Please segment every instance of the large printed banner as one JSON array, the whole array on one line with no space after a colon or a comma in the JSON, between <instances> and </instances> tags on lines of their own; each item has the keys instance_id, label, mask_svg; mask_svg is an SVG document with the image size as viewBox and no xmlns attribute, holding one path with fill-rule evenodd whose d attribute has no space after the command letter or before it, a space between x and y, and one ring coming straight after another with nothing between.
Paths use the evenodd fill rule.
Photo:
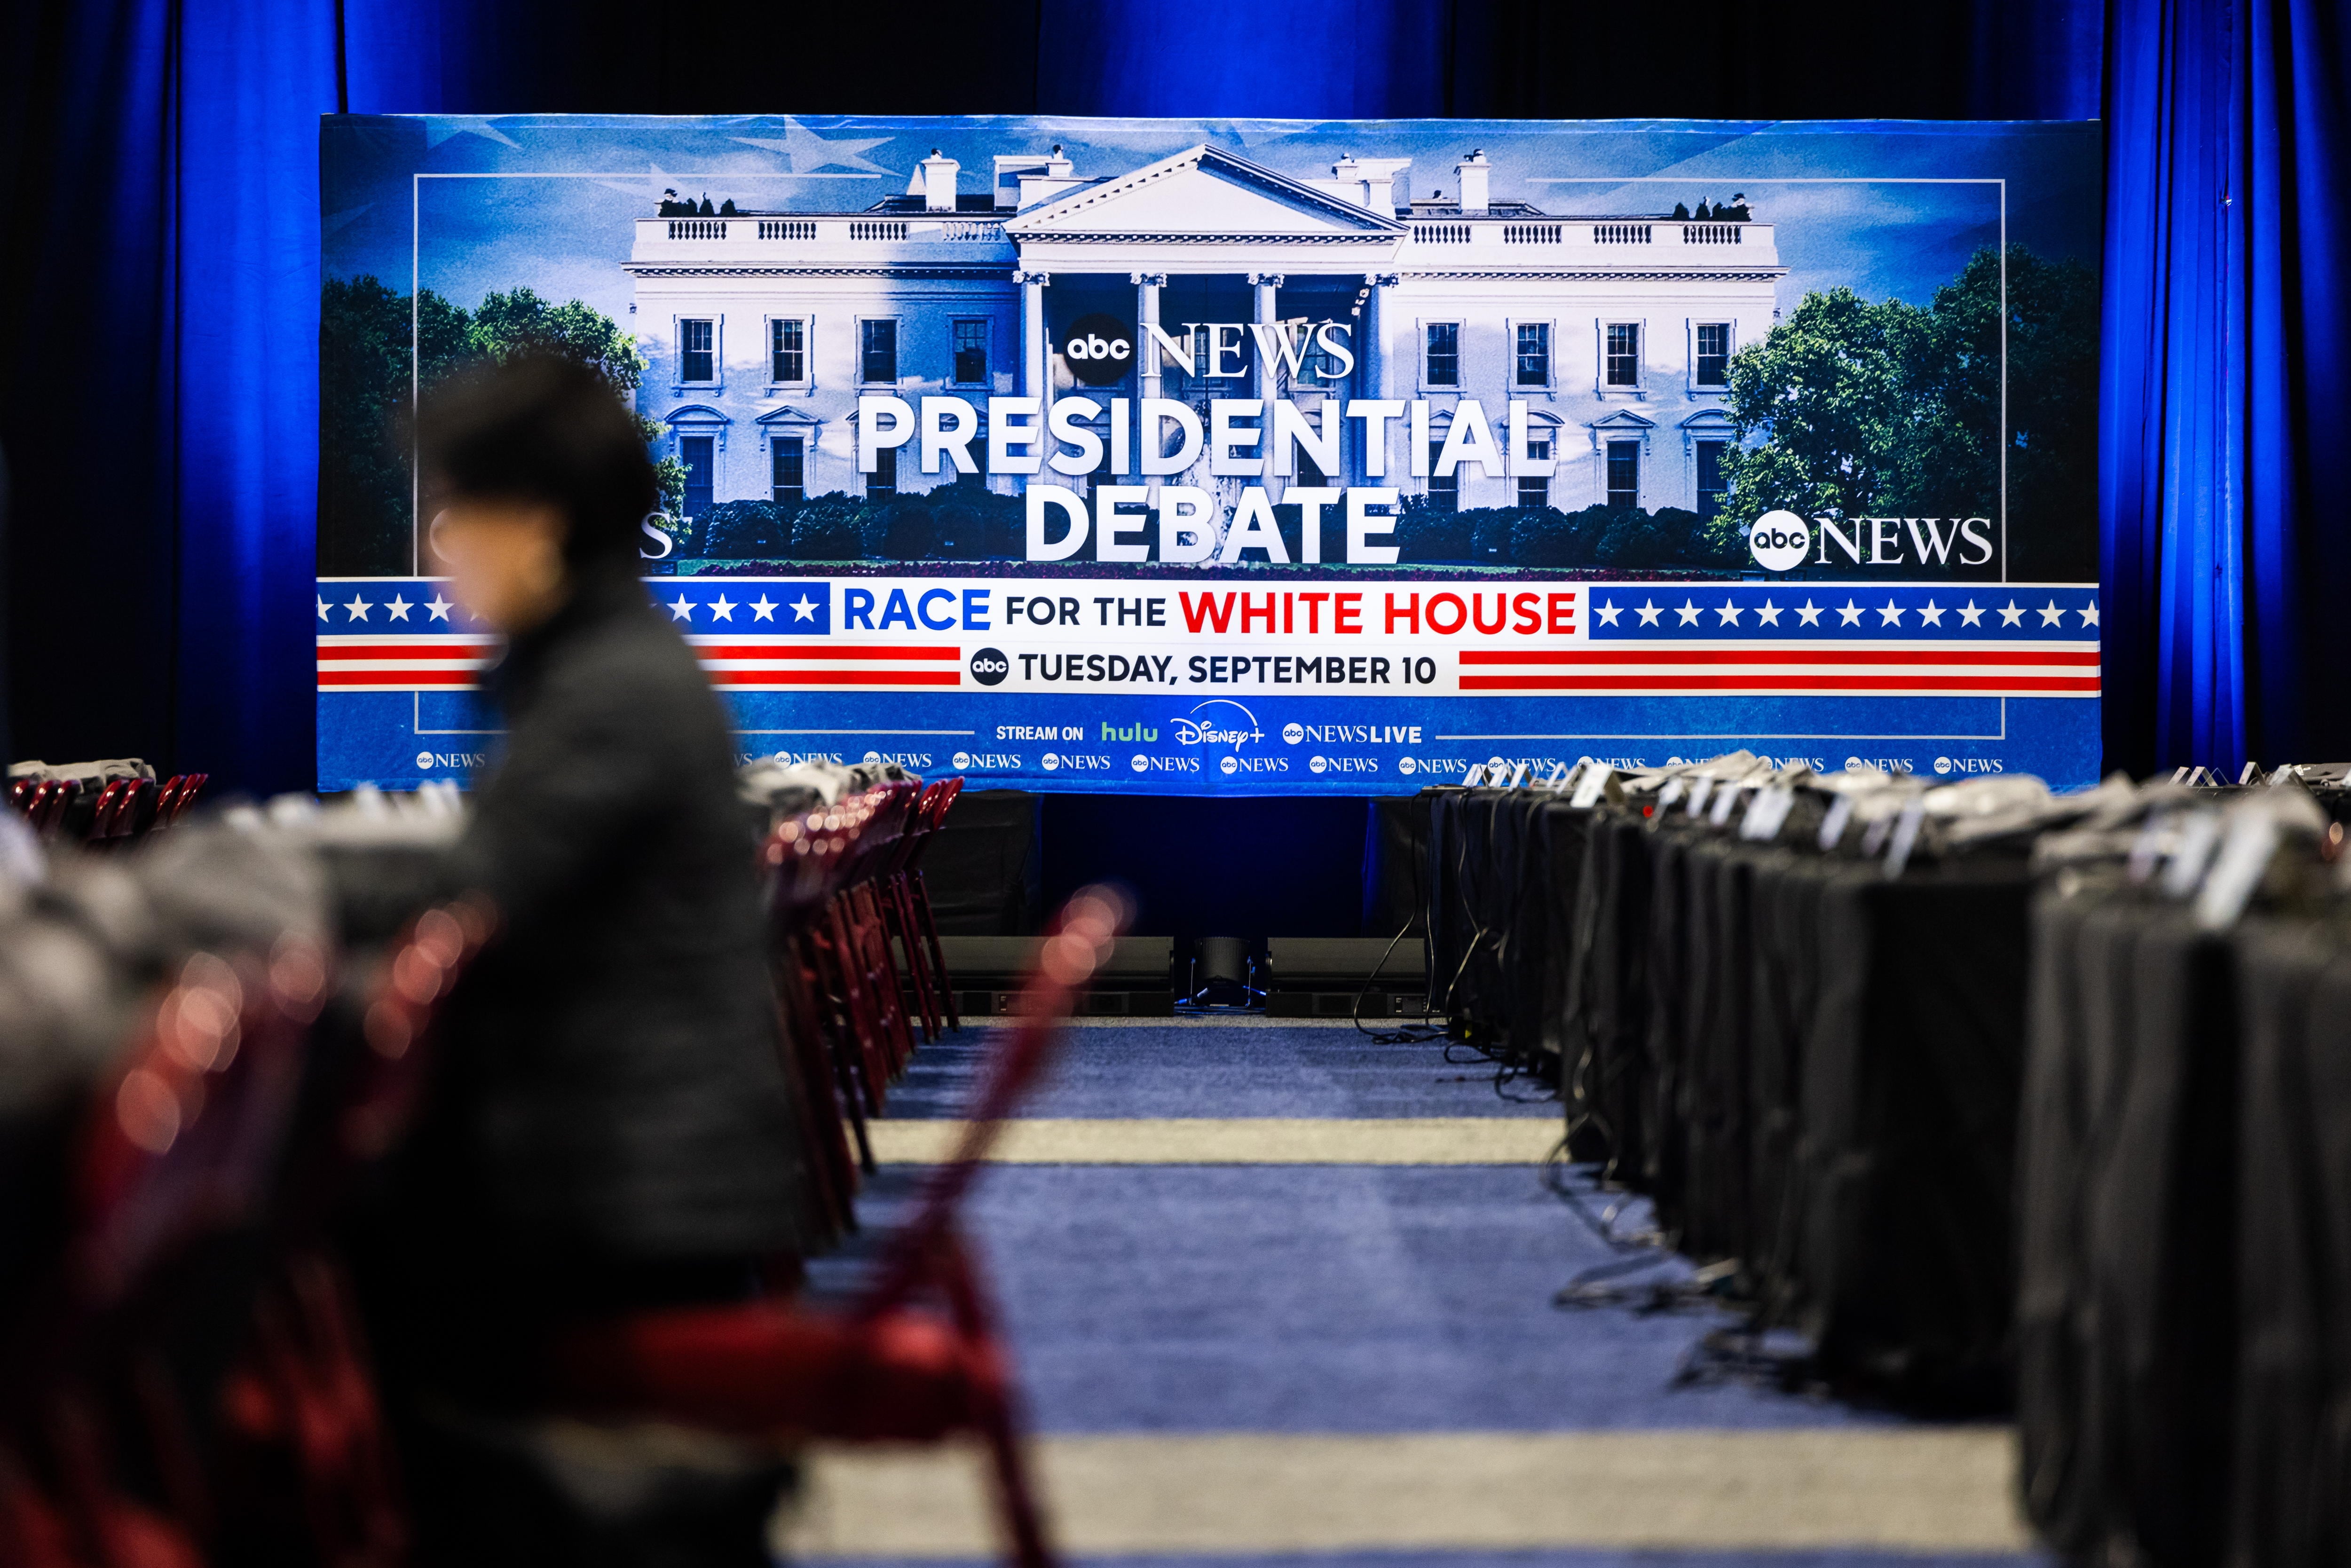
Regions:
<instances>
[{"instance_id":1,"label":"large printed banner","mask_svg":"<svg viewBox=\"0 0 2351 1568\"><path fill-rule=\"evenodd\" d=\"M745 756L874 758L1024 789L1254 793L1405 791L1498 758L1546 771L1588 755L1635 766L1729 750L1942 774L2020 770L2085 784L2098 764L2094 417L2097 137L2088 125L1437 123L582 118L329 118L323 127L322 472L318 618L320 787L460 776L496 750L496 724L475 688L497 643L447 598L399 429L413 400L468 360L538 349L593 363L638 413L664 486L642 531L648 585L734 707Z\"/></svg>"}]
</instances>

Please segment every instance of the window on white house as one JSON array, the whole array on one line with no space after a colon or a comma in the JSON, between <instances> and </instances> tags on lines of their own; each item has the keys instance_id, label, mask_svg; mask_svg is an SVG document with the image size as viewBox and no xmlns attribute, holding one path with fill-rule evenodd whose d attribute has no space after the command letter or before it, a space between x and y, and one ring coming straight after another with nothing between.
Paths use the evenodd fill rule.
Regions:
<instances>
[{"instance_id":1,"label":"window on white house","mask_svg":"<svg viewBox=\"0 0 2351 1568\"><path fill-rule=\"evenodd\" d=\"M771 501L797 505L805 499L805 445L802 434L778 434L771 439Z\"/></svg>"},{"instance_id":2,"label":"window on white house","mask_svg":"<svg viewBox=\"0 0 2351 1568\"><path fill-rule=\"evenodd\" d=\"M806 324L801 319L772 319L770 325L771 382L780 383L797 383L806 380Z\"/></svg>"},{"instance_id":3,"label":"window on white house","mask_svg":"<svg viewBox=\"0 0 2351 1568\"><path fill-rule=\"evenodd\" d=\"M1696 326L1696 351L1693 381L1698 386L1720 386L1727 385L1731 329L1729 323L1700 323Z\"/></svg>"},{"instance_id":4,"label":"window on white house","mask_svg":"<svg viewBox=\"0 0 2351 1568\"><path fill-rule=\"evenodd\" d=\"M679 444L680 460L685 471L684 501L684 514L689 519L705 515L714 504L715 438L707 435L680 437Z\"/></svg>"},{"instance_id":5,"label":"window on white house","mask_svg":"<svg viewBox=\"0 0 2351 1568\"><path fill-rule=\"evenodd\" d=\"M1426 325L1426 341L1424 380L1430 387L1460 385L1459 324L1456 322L1433 322Z\"/></svg>"},{"instance_id":6,"label":"window on white house","mask_svg":"<svg viewBox=\"0 0 2351 1568\"><path fill-rule=\"evenodd\" d=\"M894 497L898 492L896 471L898 449L884 447L876 452L877 464L874 471L866 476L865 493L868 499L885 499Z\"/></svg>"},{"instance_id":7,"label":"window on white house","mask_svg":"<svg viewBox=\"0 0 2351 1568\"><path fill-rule=\"evenodd\" d=\"M1638 323L1610 323L1605 328L1604 384L1611 387L1637 387L1640 383L1640 329Z\"/></svg>"},{"instance_id":8,"label":"window on white house","mask_svg":"<svg viewBox=\"0 0 2351 1568\"><path fill-rule=\"evenodd\" d=\"M1516 350L1515 381L1518 386L1548 386L1551 379L1551 350L1549 323L1522 322L1516 325Z\"/></svg>"},{"instance_id":9,"label":"window on white house","mask_svg":"<svg viewBox=\"0 0 2351 1568\"><path fill-rule=\"evenodd\" d=\"M681 323L681 381L686 382L712 382L716 381L715 321L711 319L683 319Z\"/></svg>"},{"instance_id":10,"label":"window on white house","mask_svg":"<svg viewBox=\"0 0 2351 1568\"><path fill-rule=\"evenodd\" d=\"M860 321L861 345L861 380L866 383L895 384L898 380L898 359L897 321L893 319L870 319Z\"/></svg>"},{"instance_id":11,"label":"window on white house","mask_svg":"<svg viewBox=\"0 0 2351 1568\"><path fill-rule=\"evenodd\" d=\"M1628 509L1638 507L1640 492L1640 444L1633 440L1617 440L1607 443L1606 460L1606 503L1611 508Z\"/></svg>"},{"instance_id":12,"label":"window on white house","mask_svg":"<svg viewBox=\"0 0 2351 1568\"><path fill-rule=\"evenodd\" d=\"M1518 476L1516 483L1517 505L1521 507L1545 507L1549 506L1551 482L1548 476L1533 475ZM1552 442L1546 437L1531 437L1527 444L1528 456L1538 461L1548 460L1552 454Z\"/></svg>"},{"instance_id":13,"label":"window on white house","mask_svg":"<svg viewBox=\"0 0 2351 1568\"><path fill-rule=\"evenodd\" d=\"M953 323L953 379L957 384L980 385L988 382L988 321L983 319L956 319Z\"/></svg>"},{"instance_id":14,"label":"window on white house","mask_svg":"<svg viewBox=\"0 0 2351 1568\"><path fill-rule=\"evenodd\" d=\"M1439 475L1437 471L1437 464L1444 444L1440 439L1429 444L1429 473L1426 492L1433 509L1449 514L1459 510L1459 486L1458 468L1451 475Z\"/></svg>"}]
</instances>

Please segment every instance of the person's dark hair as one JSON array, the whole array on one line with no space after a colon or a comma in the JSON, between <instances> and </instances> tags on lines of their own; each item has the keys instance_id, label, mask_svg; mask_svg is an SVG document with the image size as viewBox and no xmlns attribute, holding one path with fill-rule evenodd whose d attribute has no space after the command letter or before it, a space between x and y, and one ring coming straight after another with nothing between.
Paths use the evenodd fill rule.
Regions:
<instances>
[{"instance_id":1,"label":"person's dark hair","mask_svg":"<svg viewBox=\"0 0 2351 1568\"><path fill-rule=\"evenodd\" d=\"M637 559L641 522L659 504L656 475L635 420L600 374L577 362L548 355L525 355L461 370L425 395L418 417L418 452L428 493L542 502L558 507L569 520L565 556L574 566L615 564Z\"/></svg>"}]
</instances>

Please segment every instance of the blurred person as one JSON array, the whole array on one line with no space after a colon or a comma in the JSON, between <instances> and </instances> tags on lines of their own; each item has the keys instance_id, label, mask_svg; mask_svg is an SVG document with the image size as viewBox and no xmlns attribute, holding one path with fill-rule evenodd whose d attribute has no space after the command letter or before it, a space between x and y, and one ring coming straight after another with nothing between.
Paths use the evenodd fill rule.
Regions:
<instances>
[{"instance_id":1,"label":"blurred person","mask_svg":"<svg viewBox=\"0 0 2351 1568\"><path fill-rule=\"evenodd\" d=\"M447 873L450 888L487 895L500 927L448 1002L429 1108L402 1159L369 1290L387 1384L401 1409L423 1563L765 1563L759 1529L789 1469L778 1458L713 1444L650 1453L541 1417L551 1406L538 1377L547 1344L567 1326L604 1314L750 1297L795 1256L802 1194L798 1130L779 1059L749 831L735 796L733 727L689 646L650 601L638 575L640 523L657 506L656 476L634 420L599 375L561 359L524 358L464 373L425 398L416 430L430 541L458 605L507 642L483 685L505 727Z\"/></svg>"}]
</instances>

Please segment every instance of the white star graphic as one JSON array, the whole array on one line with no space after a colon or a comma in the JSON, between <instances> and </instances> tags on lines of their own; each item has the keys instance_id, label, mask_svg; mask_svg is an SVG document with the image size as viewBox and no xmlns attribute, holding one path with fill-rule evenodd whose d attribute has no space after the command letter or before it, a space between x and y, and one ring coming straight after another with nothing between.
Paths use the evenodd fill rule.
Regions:
<instances>
[{"instance_id":1,"label":"white star graphic","mask_svg":"<svg viewBox=\"0 0 2351 1568\"><path fill-rule=\"evenodd\" d=\"M1876 612L1881 616L1881 625L1894 625L1898 624L1903 611L1890 599L1885 606Z\"/></svg>"},{"instance_id":2,"label":"white star graphic","mask_svg":"<svg viewBox=\"0 0 2351 1568\"><path fill-rule=\"evenodd\" d=\"M716 620L731 621L732 611L737 606L727 600L723 594L710 604Z\"/></svg>"},{"instance_id":3,"label":"white star graphic","mask_svg":"<svg viewBox=\"0 0 2351 1568\"><path fill-rule=\"evenodd\" d=\"M1723 606L1716 611L1721 624L1736 624L1742 610L1736 605L1734 601L1727 599Z\"/></svg>"},{"instance_id":4,"label":"white star graphic","mask_svg":"<svg viewBox=\"0 0 2351 1568\"><path fill-rule=\"evenodd\" d=\"M774 611L778 606L764 594L751 605L755 614L755 621L772 621Z\"/></svg>"},{"instance_id":5,"label":"white star graphic","mask_svg":"<svg viewBox=\"0 0 2351 1568\"><path fill-rule=\"evenodd\" d=\"M319 619L323 621L328 620L330 607L320 596L317 601L317 612Z\"/></svg>"},{"instance_id":6,"label":"white star graphic","mask_svg":"<svg viewBox=\"0 0 2351 1568\"><path fill-rule=\"evenodd\" d=\"M1768 598L1758 610L1759 621L1761 624L1776 626L1781 612Z\"/></svg>"},{"instance_id":7,"label":"white star graphic","mask_svg":"<svg viewBox=\"0 0 2351 1568\"><path fill-rule=\"evenodd\" d=\"M1623 612L1611 601L1601 603L1596 612L1603 624L1614 626Z\"/></svg>"},{"instance_id":8,"label":"white star graphic","mask_svg":"<svg viewBox=\"0 0 2351 1568\"><path fill-rule=\"evenodd\" d=\"M407 620L409 611L414 607L397 593L392 601L388 601L387 607L391 619L403 621Z\"/></svg>"},{"instance_id":9,"label":"white star graphic","mask_svg":"<svg viewBox=\"0 0 2351 1568\"><path fill-rule=\"evenodd\" d=\"M345 606L351 619L360 621L367 621L371 604L355 595L354 600Z\"/></svg>"},{"instance_id":10,"label":"white star graphic","mask_svg":"<svg viewBox=\"0 0 2351 1568\"><path fill-rule=\"evenodd\" d=\"M1843 624L1850 625L1858 624L1863 612L1849 597L1847 605L1838 610Z\"/></svg>"},{"instance_id":11,"label":"white star graphic","mask_svg":"<svg viewBox=\"0 0 2351 1568\"><path fill-rule=\"evenodd\" d=\"M2003 625L2020 625L2024 612L2019 609L2012 599L2007 607L2000 611Z\"/></svg>"},{"instance_id":12,"label":"white star graphic","mask_svg":"<svg viewBox=\"0 0 2351 1568\"><path fill-rule=\"evenodd\" d=\"M666 605L673 614L674 621L686 621L690 622L691 612L695 606L681 591L679 598Z\"/></svg>"},{"instance_id":13,"label":"white star graphic","mask_svg":"<svg viewBox=\"0 0 2351 1568\"><path fill-rule=\"evenodd\" d=\"M424 120L428 150L459 135L474 135L510 147L519 147L519 143L496 127L495 117L480 116L434 115Z\"/></svg>"},{"instance_id":14,"label":"white star graphic","mask_svg":"<svg viewBox=\"0 0 2351 1568\"><path fill-rule=\"evenodd\" d=\"M1637 609L1637 613L1643 625L1657 625L1661 612L1652 599Z\"/></svg>"},{"instance_id":15,"label":"white star graphic","mask_svg":"<svg viewBox=\"0 0 2351 1568\"><path fill-rule=\"evenodd\" d=\"M781 139L737 137L736 141L784 154L793 173L804 175L830 166L889 174L890 171L859 155L887 141L891 137L827 139L803 128L789 116L784 121L786 133Z\"/></svg>"},{"instance_id":16,"label":"white star graphic","mask_svg":"<svg viewBox=\"0 0 2351 1568\"><path fill-rule=\"evenodd\" d=\"M1931 597L1919 612L1923 624L1939 627L1940 620L1946 611L1938 606Z\"/></svg>"},{"instance_id":17,"label":"white star graphic","mask_svg":"<svg viewBox=\"0 0 2351 1568\"><path fill-rule=\"evenodd\" d=\"M2097 626L2101 624L2099 617L2100 613L2097 604L2094 601L2079 612L2085 626Z\"/></svg>"},{"instance_id":18,"label":"white star graphic","mask_svg":"<svg viewBox=\"0 0 2351 1568\"><path fill-rule=\"evenodd\" d=\"M814 622L817 604L805 591L801 599L792 602L791 606L795 611L795 622Z\"/></svg>"},{"instance_id":19,"label":"white star graphic","mask_svg":"<svg viewBox=\"0 0 2351 1568\"><path fill-rule=\"evenodd\" d=\"M1678 608L1676 612L1680 618L1681 625L1696 624L1698 621L1700 612L1692 601L1686 601L1685 605Z\"/></svg>"},{"instance_id":20,"label":"white star graphic","mask_svg":"<svg viewBox=\"0 0 2351 1568\"><path fill-rule=\"evenodd\" d=\"M1823 612L1808 599L1804 605L1797 611L1801 624L1810 626L1816 626Z\"/></svg>"},{"instance_id":21,"label":"white star graphic","mask_svg":"<svg viewBox=\"0 0 2351 1568\"><path fill-rule=\"evenodd\" d=\"M2042 617L2042 622L2044 626L2061 624L2063 612L2052 598L2045 608L2038 612Z\"/></svg>"},{"instance_id":22,"label":"white star graphic","mask_svg":"<svg viewBox=\"0 0 2351 1568\"><path fill-rule=\"evenodd\" d=\"M1971 598L1966 605L1958 611L1963 624L1973 627L1979 624L1984 611L1976 606Z\"/></svg>"},{"instance_id":23,"label":"white star graphic","mask_svg":"<svg viewBox=\"0 0 2351 1568\"><path fill-rule=\"evenodd\" d=\"M445 621L449 620L449 612L454 606L437 592L434 599L426 608L430 611L432 620Z\"/></svg>"}]
</instances>

